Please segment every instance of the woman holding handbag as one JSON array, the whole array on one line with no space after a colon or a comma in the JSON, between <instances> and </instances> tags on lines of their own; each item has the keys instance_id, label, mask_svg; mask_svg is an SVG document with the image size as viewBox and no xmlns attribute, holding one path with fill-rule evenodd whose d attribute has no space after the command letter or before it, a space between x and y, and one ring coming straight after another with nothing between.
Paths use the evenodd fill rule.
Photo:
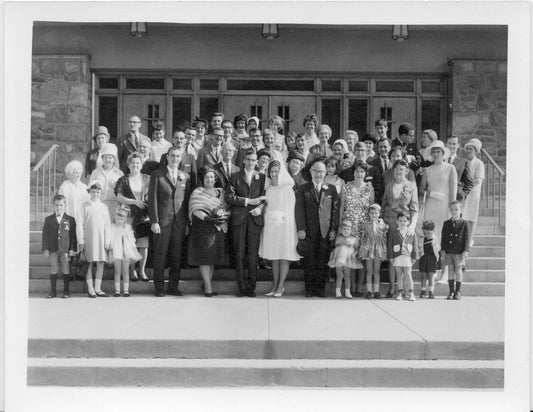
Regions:
<instances>
[{"instance_id":1,"label":"woman holding handbag","mask_svg":"<svg viewBox=\"0 0 533 412\"><path fill-rule=\"evenodd\" d=\"M148 216L147 202L147 198L150 176L140 173L142 166L142 157L137 153L133 153L128 157L127 162L129 170L129 175L119 178L115 187L115 192L118 202L130 208L131 223L136 239L136 245L142 257L139 263L139 273L140 279L147 282L149 279L145 273L145 269L148 252L150 229L150 224ZM133 282L140 280L135 270L133 270L132 277Z\"/></svg>"}]
</instances>

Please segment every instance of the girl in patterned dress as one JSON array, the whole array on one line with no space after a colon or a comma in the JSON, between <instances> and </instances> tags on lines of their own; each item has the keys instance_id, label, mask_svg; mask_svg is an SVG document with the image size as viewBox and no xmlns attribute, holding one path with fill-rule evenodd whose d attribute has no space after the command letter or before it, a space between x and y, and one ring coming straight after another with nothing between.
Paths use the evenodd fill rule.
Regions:
<instances>
[{"instance_id":1,"label":"girl in patterned dress","mask_svg":"<svg viewBox=\"0 0 533 412\"><path fill-rule=\"evenodd\" d=\"M346 184L341 199L341 221L348 220L352 222L352 227L351 234L360 242L364 222L368 219L368 207L374 203L374 189L371 183L364 181L368 169L368 165L361 161L356 161L353 171L354 175L354 180ZM354 292L356 297L362 297L363 283L363 273L359 273L355 283L355 272L351 270L352 290L356 289Z\"/></svg>"},{"instance_id":2,"label":"girl in patterned dress","mask_svg":"<svg viewBox=\"0 0 533 412\"><path fill-rule=\"evenodd\" d=\"M347 220L341 223L341 231L337 237L335 242L336 248L332 251L328 265L330 267L336 269L336 298L342 298L341 289L343 277L345 284L345 298L353 299L350 290L350 273L351 269L356 269L364 267L357 257L358 239L351 234L352 222Z\"/></svg>"},{"instance_id":3,"label":"girl in patterned dress","mask_svg":"<svg viewBox=\"0 0 533 412\"><path fill-rule=\"evenodd\" d=\"M369 213L370 221L364 223L362 237L358 255L360 259L365 261L366 271L366 286L367 290L365 298L369 299L373 297L377 299L382 299L379 292L380 280L380 272L381 262L387 258L387 245L386 241L387 237L388 226L380 217L381 207L377 204L372 204L369 208ZM374 283L372 283L372 276L374 276Z\"/></svg>"}]
</instances>

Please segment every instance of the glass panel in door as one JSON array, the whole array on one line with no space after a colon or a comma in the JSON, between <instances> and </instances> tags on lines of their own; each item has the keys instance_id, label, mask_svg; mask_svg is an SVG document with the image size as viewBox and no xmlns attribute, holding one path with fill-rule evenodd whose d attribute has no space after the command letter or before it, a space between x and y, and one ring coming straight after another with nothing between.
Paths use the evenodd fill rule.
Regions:
<instances>
[{"instance_id":1,"label":"glass panel in door","mask_svg":"<svg viewBox=\"0 0 533 412\"><path fill-rule=\"evenodd\" d=\"M409 123L416 126L416 98L401 98L393 97L389 98L382 97L384 98L373 98L373 117L371 123L368 128L372 131L374 131L374 124L377 119L384 118L388 124L388 137L394 139L398 137L398 127L403 123Z\"/></svg>"},{"instance_id":2,"label":"glass panel in door","mask_svg":"<svg viewBox=\"0 0 533 412\"><path fill-rule=\"evenodd\" d=\"M165 122L166 120L166 96L162 95L128 95L123 95L123 103L122 107L123 119L123 135L129 131L128 124L129 117L135 115L139 116L141 120L141 125L140 132L145 135L151 138L152 134L152 126L155 121L159 120ZM168 129L170 125L165 123L165 127Z\"/></svg>"},{"instance_id":3,"label":"glass panel in door","mask_svg":"<svg viewBox=\"0 0 533 412\"><path fill-rule=\"evenodd\" d=\"M267 127L268 103L268 96L232 96L224 96L224 116L232 122L235 116L242 113L246 115L247 117L254 116L258 117L260 122L260 128L264 129Z\"/></svg>"}]
</instances>

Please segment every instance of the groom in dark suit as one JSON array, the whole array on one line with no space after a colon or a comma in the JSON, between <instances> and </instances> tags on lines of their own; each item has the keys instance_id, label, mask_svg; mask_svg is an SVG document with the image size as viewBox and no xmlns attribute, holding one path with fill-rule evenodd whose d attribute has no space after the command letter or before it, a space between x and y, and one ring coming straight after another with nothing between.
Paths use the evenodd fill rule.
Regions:
<instances>
[{"instance_id":1,"label":"groom in dark suit","mask_svg":"<svg viewBox=\"0 0 533 412\"><path fill-rule=\"evenodd\" d=\"M237 297L245 296L256 297L255 291L257 272L258 254L261 232L264 222L262 214L265 196L265 175L254 170L257 163L257 155L253 149L249 149L244 156L244 169L232 174L226 189L226 202L232 206L232 214L231 218L233 230L233 242L236 255L236 274L239 291ZM248 275L244 273L245 250L247 250L248 264Z\"/></svg>"},{"instance_id":2,"label":"groom in dark suit","mask_svg":"<svg viewBox=\"0 0 533 412\"><path fill-rule=\"evenodd\" d=\"M449 163L453 164L456 169L458 183L457 200L464 201L470 192L473 186L473 183L470 170L466 160L458 155L458 149L460 148L459 137L455 136L450 136L447 140L446 144L450 151L450 156L448 160Z\"/></svg>"},{"instance_id":3,"label":"groom in dark suit","mask_svg":"<svg viewBox=\"0 0 533 412\"><path fill-rule=\"evenodd\" d=\"M297 233L299 241L308 238L312 245L312 251L304 259L305 297L311 297L316 296L325 298L325 284L328 271L327 263L330 242L334 240L339 223L339 199L335 186L323 183L326 172L326 165L321 161L316 161L310 168L312 181L299 186L296 192L296 204L295 208Z\"/></svg>"},{"instance_id":4,"label":"groom in dark suit","mask_svg":"<svg viewBox=\"0 0 533 412\"><path fill-rule=\"evenodd\" d=\"M188 205L191 192L191 183L189 174L179 170L181 159L180 149L172 146L167 153L168 166L154 171L151 175L148 196L148 208L151 225L151 229L154 234L154 256L153 254L155 296L160 297L164 296L164 272L168 254L170 259L169 280L166 293L170 295L183 296L182 292L178 290L180 276L181 254L181 247L188 221Z\"/></svg>"}]
</instances>

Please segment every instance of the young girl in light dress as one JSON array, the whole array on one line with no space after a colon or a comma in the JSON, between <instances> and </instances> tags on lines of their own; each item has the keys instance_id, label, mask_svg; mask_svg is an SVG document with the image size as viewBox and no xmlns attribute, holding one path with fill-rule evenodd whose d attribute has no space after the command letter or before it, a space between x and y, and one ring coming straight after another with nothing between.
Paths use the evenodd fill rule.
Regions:
<instances>
[{"instance_id":1,"label":"young girl in light dress","mask_svg":"<svg viewBox=\"0 0 533 412\"><path fill-rule=\"evenodd\" d=\"M115 216L115 221L111 226L111 236L110 249L108 253L108 263L114 264L114 280L115 290L114 297L120 297L120 280L122 274L124 293L124 297L129 297L129 267L131 262L139 261L142 257L137 250L133 230L130 224L126 223L128 215L128 211L123 207L118 207Z\"/></svg>"},{"instance_id":2,"label":"young girl in light dress","mask_svg":"<svg viewBox=\"0 0 533 412\"><path fill-rule=\"evenodd\" d=\"M363 267L363 265L357 257L357 253L358 241L356 237L351 235L352 226L352 222L347 220L342 222L341 227L341 232L337 237L335 243L336 248L332 251L328 265L328 266L336 269L336 298L342 298L341 289L343 277L345 284L345 297L349 299L353 297L350 292L350 269L359 269Z\"/></svg>"},{"instance_id":3,"label":"young girl in light dress","mask_svg":"<svg viewBox=\"0 0 533 412\"><path fill-rule=\"evenodd\" d=\"M364 298L369 299L373 297L378 299L382 298L379 292L380 280L380 272L381 262L387 259L387 238L388 226L380 217L381 207L377 204L371 204L368 209L369 213L370 221L364 223L361 243L359 250L358 257L365 262L366 270L366 285L367 291ZM372 275L375 281L372 284Z\"/></svg>"}]
</instances>

